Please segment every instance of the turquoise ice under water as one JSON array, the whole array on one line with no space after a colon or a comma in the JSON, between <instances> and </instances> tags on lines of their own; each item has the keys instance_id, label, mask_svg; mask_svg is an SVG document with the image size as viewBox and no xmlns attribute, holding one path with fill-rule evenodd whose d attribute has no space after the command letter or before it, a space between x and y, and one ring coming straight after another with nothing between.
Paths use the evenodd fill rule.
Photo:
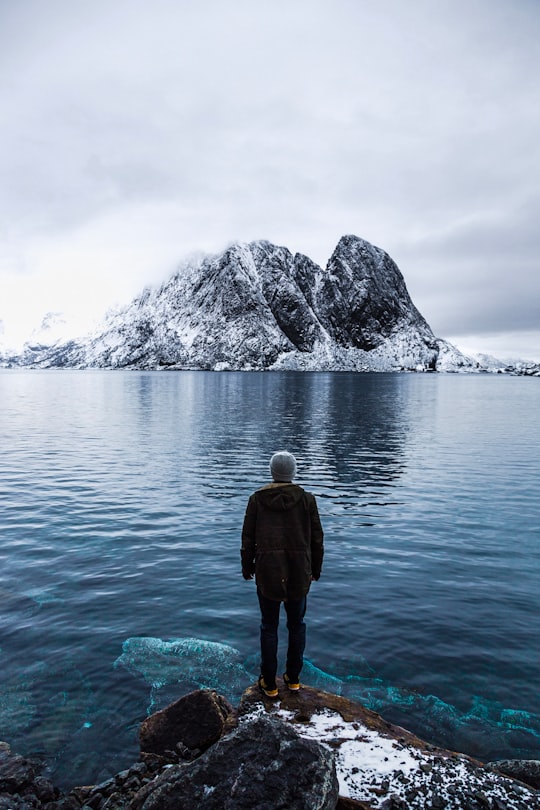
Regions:
<instances>
[{"instance_id":1,"label":"turquoise ice under water","mask_svg":"<svg viewBox=\"0 0 540 810\"><path fill-rule=\"evenodd\" d=\"M137 754L137 726L144 715L195 688L211 686L235 701L258 674L258 617L254 586L242 580L239 568L239 534L248 493L267 480L267 461L274 449L289 448L299 457L300 483L316 493L327 538L323 578L313 586L308 605L308 647L303 682L353 698L426 738L486 759L502 756L540 757L538 629L540 548L539 392L537 379L479 376L238 373L43 372L9 370L0 373L0 526L2 541L0 552L0 735L18 751L46 756L57 783L93 783L130 764Z\"/></svg>"}]
</instances>

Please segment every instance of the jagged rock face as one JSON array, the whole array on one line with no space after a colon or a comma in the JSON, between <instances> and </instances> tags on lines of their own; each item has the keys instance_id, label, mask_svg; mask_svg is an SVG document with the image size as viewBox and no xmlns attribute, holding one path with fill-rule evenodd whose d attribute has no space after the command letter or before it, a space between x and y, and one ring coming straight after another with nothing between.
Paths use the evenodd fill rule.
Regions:
<instances>
[{"instance_id":1,"label":"jagged rock face","mask_svg":"<svg viewBox=\"0 0 540 810\"><path fill-rule=\"evenodd\" d=\"M286 248L276 248L268 242L259 242L252 245L254 261L261 274L263 295L277 324L285 336L295 348L303 352L310 352L317 341L323 340L323 330L313 308L313 292L319 268L306 257L299 254L293 256Z\"/></svg>"},{"instance_id":2,"label":"jagged rock face","mask_svg":"<svg viewBox=\"0 0 540 810\"><path fill-rule=\"evenodd\" d=\"M263 241L233 245L224 252L184 266L158 289L147 289L128 306L110 315L99 330L86 339L39 349L28 346L22 364L43 366L234 369L393 370L404 368L435 369L440 348L430 328L412 303L399 269L384 251L355 236L342 237L324 271L303 254L292 255L288 249Z\"/></svg>"},{"instance_id":3,"label":"jagged rock face","mask_svg":"<svg viewBox=\"0 0 540 810\"><path fill-rule=\"evenodd\" d=\"M317 291L316 307L321 321L329 333L339 345L356 347L368 351L378 347L398 326L407 325L423 332L429 344L434 338L429 327L411 301L403 277L395 263L384 251L354 236L343 236L329 261L326 273Z\"/></svg>"}]
</instances>

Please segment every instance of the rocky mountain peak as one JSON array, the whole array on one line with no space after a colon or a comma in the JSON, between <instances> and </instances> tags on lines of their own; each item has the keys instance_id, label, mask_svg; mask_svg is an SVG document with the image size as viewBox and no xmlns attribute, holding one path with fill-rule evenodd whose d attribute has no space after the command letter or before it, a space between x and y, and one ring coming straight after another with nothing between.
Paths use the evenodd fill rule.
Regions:
<instances>
[{"instance_id":1,"label":"rocky mountain peak","mask_svg":"<svg viewBox=\"0 0 540 810\"><path fill-rule=\"evenodd\" d=\"M160 368L355 370L435 369L441 346L411 300L400 270L385 251L354 235L342 236L324 270L306 256L265 240L232 244L223 252L187 262L159 288L147 288L133 302L111 314L93 334L81 340L46 347L28 346L21 364L48 366Z\"/></svg>"},{"instance_id":2,"label":"rocky mountain peak","mask_svg":"<svg viewBox=\"0 0 540 810\"><path fill-rule=\"evenodd\" d=\"M327 265L327 272L319 291L320 302L319 307L324 325L339 344L369 351L377 347L396 330L412 327L420 331L429 346L433 345L434 335L412 302L402 275L397 266L386 252L353 235L348 235L341 238Z\"/></svg>"}]
</instances>

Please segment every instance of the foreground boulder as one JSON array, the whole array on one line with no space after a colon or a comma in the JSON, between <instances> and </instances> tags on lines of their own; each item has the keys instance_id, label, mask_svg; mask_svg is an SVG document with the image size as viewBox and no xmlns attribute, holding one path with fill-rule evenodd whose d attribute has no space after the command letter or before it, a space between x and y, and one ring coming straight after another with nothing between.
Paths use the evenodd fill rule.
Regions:
<instances>
[{"instance_id":1,"label":"foreground boulder","mask_svg":"<svg viewBox=\"0 0 540 810\"><path fill-rule=\"evenodd\" d=\"M266 717L259 717L243 723L194 762L170 767L140 791L129 805L129 810L223 810L254 810L334 810L338 797L338 784L332 751L315 741L302 739L290 725L282 721Z\"/></svg>"},{"instance_id":2,"label":"foreground boulder","mask_svg":"<svg viewBox=\"0 0 540 810\"><path fill-rule=\"evenodd\" d=\"M214 690L205 689L192 692L145 719L141 724L139 734L141 752L159 755L173 762L177 759L191 759L206 750L222 736L226 730L235 724L235 711L228 701Z\"/></svg>"}]
</instances>

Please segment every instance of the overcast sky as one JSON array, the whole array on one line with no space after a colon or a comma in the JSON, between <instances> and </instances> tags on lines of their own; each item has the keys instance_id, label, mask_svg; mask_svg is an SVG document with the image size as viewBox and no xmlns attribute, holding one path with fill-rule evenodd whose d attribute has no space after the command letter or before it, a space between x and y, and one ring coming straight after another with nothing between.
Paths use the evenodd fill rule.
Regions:
<instances>
[{"instance_id":1,"label":"overcast sky","mask_svg":"<svg viewBox=\"0 0 540 810\"><path fill-rule=\"evenodd\" d=\"M461 348L540 361L540 4L536 0L137 0L0 0L0 315L7 335L27 333L49 309L74 314L81 329L113 303L127 301L145 286L167 278L183 258L195 251L220 251L233 241L264 238L306 254L324 266L341 235L352 232L385 249L399 265L413 300L438 336L453 340Z\"/></svg>"}]
</instances>

